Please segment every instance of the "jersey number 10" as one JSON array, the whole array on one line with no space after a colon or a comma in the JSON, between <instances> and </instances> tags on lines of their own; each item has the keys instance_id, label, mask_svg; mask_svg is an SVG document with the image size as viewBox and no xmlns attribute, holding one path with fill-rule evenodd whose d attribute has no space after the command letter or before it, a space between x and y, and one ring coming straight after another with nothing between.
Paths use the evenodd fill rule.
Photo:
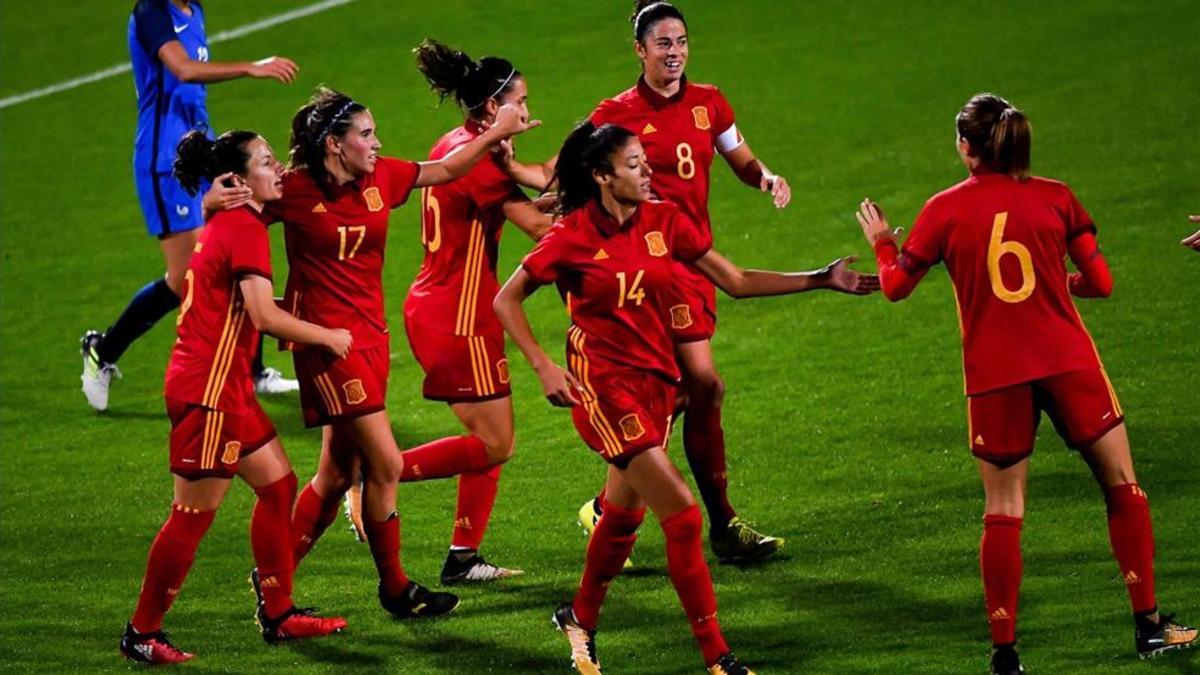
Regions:
<instances>
[{"instance_id":1,"label":"jersey number 10","mask_svg":"<svg viewBox=\"0 0 1200 675\"><path fill-rule=\"evenodd\" d=\"M1000 212L995 215L991 232L987 254L987 270L993 292L999 299L1007 303L1019 303L1028 298L1034 291L1036 283L1030 251L1026 246L1014 240L1008 241L1002 240L1007 222L1008 212ZM1005 255L1016 256L1021 272L1021 286L1015 291L1006 287L1001 275L1000 262Z\"/></svg>"}]
</instances>

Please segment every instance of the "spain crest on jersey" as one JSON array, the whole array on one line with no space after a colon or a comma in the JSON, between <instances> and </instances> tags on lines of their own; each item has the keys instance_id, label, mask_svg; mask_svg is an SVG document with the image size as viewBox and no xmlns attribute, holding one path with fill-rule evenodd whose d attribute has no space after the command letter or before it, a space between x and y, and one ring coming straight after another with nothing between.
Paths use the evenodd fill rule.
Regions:
<instances>
[{"instance_id":1,"label":"spain crest on jersey","mask_svg":"<svg viewBox=\"0 0 1200 675\"><path fill-rule=\"evenodd\" d=\"M707 130L711 128L710 120L707 107L702 106L696 106L692 108L695 127L700 130Z\"/></svg>"},{"instance_id":2,"label":"spain crest on jersey","mask_svg":"<svg viewBox=\"0 0 1200 675\"><path fill-rule=\"evenodd\" d=\"M688 328L694 323L690 311L690 307L686 304L680 304L670 307L671 325L674 330L680 330Z\"/></svg>"},{"instance_id":3,"label":"spain crest on jersey","mask_svg":"<svg viewBox=\"0 0 1200 675\"><path fill-rule=\"evenodd\" d=\"M510 382L510 373L507 359L505 358L500 360L496 363L496 367L498 379L501 384L506 384Z\"/></svg>"},{"instance_id":4,"label":"spain crest on jersey","mask_svg":"<svg viewBox=\"0 0 1200 675\"><path fill-rule=\"evenodd\" d=\"M645 429L636 413L632 413L620 419L619 424L621 428L623 437L626 442L633 441L644 435Z\"/></svg>"},{"instance_id":5,"label":"spain crest on jersey","mask_svg":"<svg viewBox=\"0 0 1200 675\"><path fill-rule=\"evenodd\" d=\"M240 456L241 443L235 440L226 443L221 459L222 462L226 464L233 464L237 462Z\"/></svg>"},{"instance_id":6,"label":"spain crest on jersey","mask_svg":"<svg viewBox=\"0 0 1200 675\"><path fill-rule=\"evenodd\" d=\"M651 256L660 257L667 255L668 251L662 232L658 231L653 231L645 235L645 239L648 245L648 250Z\"/></svg>"},{"instance_id":7,"label":"spain crest on jersey","mask_svg":"<svg viewBox=\"0 0 1200 675\"><path fill-rule=\"evenodd\" d=\"M370 211L375 212L382 210L385 207L378 187L372 186L363 191L363 196L367 206Z\"/></svg>"},{"instance_id":8,"label":"spain crest on jersey","mask_svg":"<svg viewBox=\"0 0 1200 675\"><path fill-rule=\"evenodd\" d=\"M343 388L347 405L356 405L364 401L367 397L361 379L356 378L348 381L343 384Z\"/></svg>"}]
</instances>

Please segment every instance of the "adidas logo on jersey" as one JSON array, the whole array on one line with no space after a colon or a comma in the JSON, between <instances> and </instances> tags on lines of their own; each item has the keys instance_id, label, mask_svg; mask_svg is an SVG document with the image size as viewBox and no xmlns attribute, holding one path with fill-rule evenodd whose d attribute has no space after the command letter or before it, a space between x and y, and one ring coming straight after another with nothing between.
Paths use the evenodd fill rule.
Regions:
<instances>
[{"instance_id":1,"label":"adidas logo on jersey","mask_svg":"<svg viewBox=\"0 0 1200 675\"><path fill-rule=\"evenodd\" d=\"M982 446L985 445L982 435L977 435L974 440L974 445L978 446Z\"/></svg>"},{"instance_id":2,"label":"adidas logo on jersey","mask_svg":"<svg viewBox=\"0 0 1200 675\"><path fill-rule=\"evenodd\" d=\"M598 250L593 259L598 261L601 260L605 260L609 258L609 256L605 250L602 248Z\"/></svg>"},{"instance_id":3,"label":"adidas logo on jersey","mask_svg":"<svg viewBox=\"0 0 1200 675\"><path fill-rule=\"evenodd\" d=\"M312 213L326 213L327 209L323 203L319 202L312 210Z\"/></svg>"},{"instance_id":4,"label":"adidas logo on jersey","mask_svg":"<svg viewBox=\"0 0 1200 675\"><path fill-rule=\"evenodd\" d=\"M643 129L641 133L644 135L654 133L658 130L650 123L647 123Z\"/></svg>"}]
</instances>

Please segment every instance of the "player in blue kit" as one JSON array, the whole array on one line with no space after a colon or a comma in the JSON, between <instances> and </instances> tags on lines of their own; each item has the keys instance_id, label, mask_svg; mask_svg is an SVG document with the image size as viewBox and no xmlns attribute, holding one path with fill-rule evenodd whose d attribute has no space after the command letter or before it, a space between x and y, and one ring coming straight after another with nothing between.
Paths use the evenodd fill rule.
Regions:
<instances>
[{"instance_id":1,"label":"player in blue kit","mask_svg":"<svg viewBox=\"0 0 1200 675\"><path fill-rule=\"evenodd\" d=\"M134 152L134 173L137 193L149 234L158 238L166 263L166 275L142 287L107 332L87 331L81 342L83 361L82 389L90 405L101 412L107 408L109 387L113 378L121 375L115 364L129 345L180 304L178 293L200 229L204 224L200 197L189 195L171 174L179 141L189 130L200 129L211 135L206 103L206 84L244 77L269 78L290 84L299 68L287 58L271 57L256 62L210 63L203 8L198 2L186 0L138 0L128 22L128 42L138 100L138 120ZM248 199L249 188L229 186L216 194L226 209ZM269 370L260 376L259 389L287 389L278 371ZM256 370L261 370L261 353Z\"/></svg>"}]
</instances>

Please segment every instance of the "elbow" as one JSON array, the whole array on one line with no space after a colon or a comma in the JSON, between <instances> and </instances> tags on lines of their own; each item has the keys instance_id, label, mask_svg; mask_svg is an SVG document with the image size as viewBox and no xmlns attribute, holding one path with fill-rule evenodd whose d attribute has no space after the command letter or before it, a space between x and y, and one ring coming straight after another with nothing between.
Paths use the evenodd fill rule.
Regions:
<instances>
[{"instance_id":1,"label":"elbow","mask_svg":"<svg viewBox=\"0 0 1200 675\"><path fill-rule=\"evenodd\" d=\"M906 288L902 286L894 284L885 283L881 283L881 290L883 294L890 302L894 303L902 301L911 294L911 288Z\"/></svg>"},{"instance_id":2,"label":"elbow","mask_svg":"<svg viewBox=\"0 0 1200 675\"><path fill-rule=\"evenodd\" d=\"M1114 283L1112 279L1108 278L1097 284L1095 289L1096 293L1096 297L1103 298L1110 298L1113 292Z\"/></svg>"}]
</instances>

